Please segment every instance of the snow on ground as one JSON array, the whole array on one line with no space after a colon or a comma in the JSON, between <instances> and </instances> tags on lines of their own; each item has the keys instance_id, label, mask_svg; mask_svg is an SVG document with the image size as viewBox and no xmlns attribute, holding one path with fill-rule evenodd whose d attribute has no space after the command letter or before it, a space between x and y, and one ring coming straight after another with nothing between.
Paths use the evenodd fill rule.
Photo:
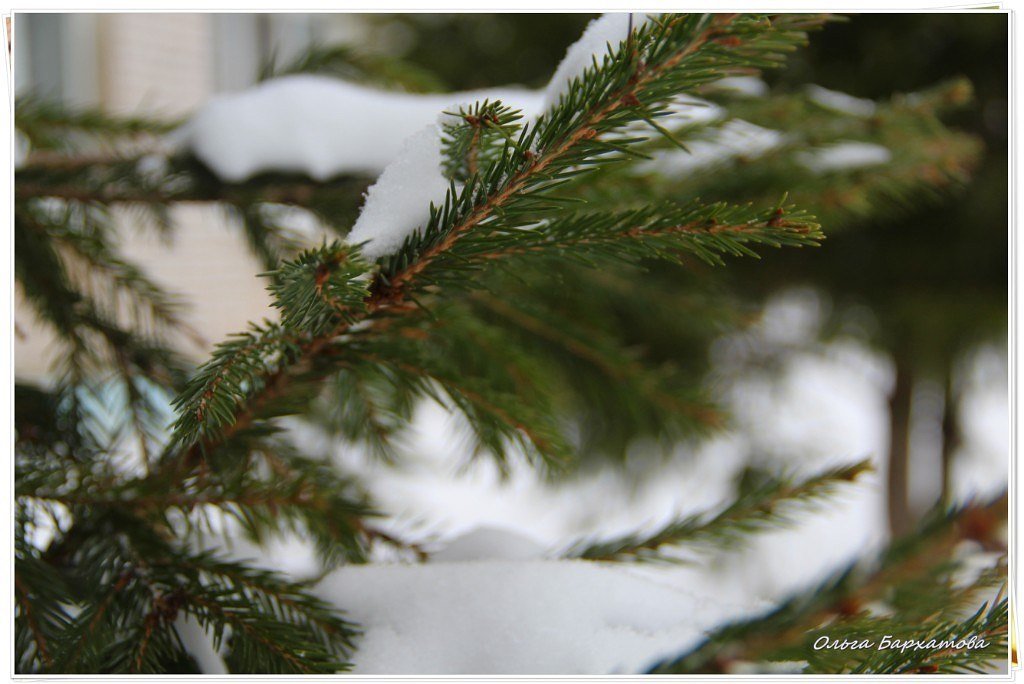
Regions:
<instances>
[{"instance_id":1,"label":"snow on ground","mask_svg":"<svg viewBox=\"0 0 1024 684\"><path fill-rule=\"evenodd\" d=\"M406 139L437 119L438 114L454 103L499 99L533 117L539 110L542 97L535 91L512 87L434 95L383 91L324 76L296 75L269 80L244 91L215 96L195 114L179 135L185 144L222 179L237 183L263 171L304 173L320 181L342 173L377 175L399 154Z\"/></svg>"},{"instance_id":2,"label":"snow on ground","mask_svg":"<svg viewBox=\"0 0 1024 684\"><path fill-rule=\"evenodd\" d=\"M354 674L598 674L643 672L646 667L699 641L704 630L719 622L727 611L723 602L644 578L627 567L573 560L513 560L489 558L489 534L477 535L475 542L486 541L475 556L462 544L465 560L414 565L348 566L334 571L317 585L316 593L345 610L366 631L358 645ZM516 536L505 531L500 541Z\"/></svg>"},{"instance_id":3,"label":"snow on ground","mask_svg":"<svg viewBox=\"0 0 1024 684\"><path fill-rule=\"evenodd\" d=\"M963 501L994 496L1006 486L1006 476L1009 466L1008 457L1010 453L1008 371L1005 352L994 345L980 350L966 364L966 377L962 391L967 398L962 405L961 420L964 442L954 456L953 469L953 492L957 499Z\"/></svg>"}]
</instances>

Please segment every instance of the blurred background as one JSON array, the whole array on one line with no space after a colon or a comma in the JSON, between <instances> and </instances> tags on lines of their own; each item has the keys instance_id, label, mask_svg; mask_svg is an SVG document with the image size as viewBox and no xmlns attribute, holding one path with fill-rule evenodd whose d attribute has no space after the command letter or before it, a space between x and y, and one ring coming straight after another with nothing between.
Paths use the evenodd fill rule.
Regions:
<instances>
[{"instance_id":1,"label":"blurred background","mask_svg":"<svg viewBox=\"0 0 1024 684\"><path fill-rule=\"evenodd\" d=\"M951 123L984 139L986 152L971 184L962 190L833 232L821 249L781 251L762 261L737 260L713 273L749 300L748 326L722 332L705 351L713 367L708 381L734 415L730 430L651 468L642 457L623 468L598 466L555 488L523 467L503 481L489 461L464 468L452 457L445 414L425 410L417 418L417 457L403 470L364 462L347 464L372 476L371 491L401 523L445 540L482 525L510 529L550 547L598 529L631 529L719 500L743 459L757 459L750 465L813 472L835 463L870 457L878 470L822 513L790 530L765 535L747 552L761 563L723 561L716 580L765 599L800 584L887 536L885 459L905 444L911 509L920 513L942 496L951 501L991 495L1007 486L1009 447L1007 363L1007 15L998 13L857 15L828 26L780 72L765 75L773 88L794 90L810 83L871 99L927 87L952 76L965 76L974 84L975 102L954 115ZM183 118L216 93L246 88L271 62L287 62L314 45L352 45L370 54L398 57L423 70L403 79L426 90L450 90L512 84L541 87L592 15L578 14L19 14L15 17L16 90L120 114ZM126 232L127 252L190 304L189 320L205 341L184 350L198 362L220 338L270 314L257 263L239 230L216 207L176 207L178 230L169 243L143 231ZM44 382L54 349L25 306L16 307L16 375ZM289 553L269 552L270 563L300 573L307 559L294 541L282 540Z\"/></svg>"}]
</instances>

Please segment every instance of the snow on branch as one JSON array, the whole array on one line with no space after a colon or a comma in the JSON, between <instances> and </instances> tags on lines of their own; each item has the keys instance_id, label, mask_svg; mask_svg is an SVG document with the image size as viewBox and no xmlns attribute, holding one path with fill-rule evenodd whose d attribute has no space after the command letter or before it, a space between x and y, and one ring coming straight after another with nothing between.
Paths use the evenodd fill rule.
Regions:
<instances>
[{"instance_id":1,"label":"snow on branch","mask_svg":"<svg viewBox=\"0 0 1024 684\"><path fill-rule=\"evenodd\" d=\"M304 173L319 181L344 173L376 175L401 153L405 140L435 120L440 112L454 103L490 99L507 101L532 114L539 112L541 100L536 91L512 87L432 95L392 92L366 87L325 76L298 74L270 80L244 91L216 96L196 113L181 133L183 142L222 179L238 183L258 173L268 171Z\"/></svg>"}]
</instances>

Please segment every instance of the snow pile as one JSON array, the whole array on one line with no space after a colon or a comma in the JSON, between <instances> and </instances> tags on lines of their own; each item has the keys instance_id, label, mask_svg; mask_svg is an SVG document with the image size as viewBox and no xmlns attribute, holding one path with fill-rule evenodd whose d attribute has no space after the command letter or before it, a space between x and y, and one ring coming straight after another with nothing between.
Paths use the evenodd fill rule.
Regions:
<instances>
[{"instance_id":1,"label":"snow pile","mask_svg":"<svg viewBox=\"0 0 1024 684\"><path fill-rule=\"evenodd\" d=\"M304 173L320 181L342 173L376 174L397 157L406 138L435 120L440 112L456 101L499 100L522 110L527 118L538 113L542 98L534 91L518 88L500 88L435 95L412 94L379 90L324 76L296 75L266 81L242 92L218 95L201 108L180 133L181 140L222 179L238 183L263 171Z\"/></svg>"},{"instance_id":2,"label":"snow pile","mask_svg":"<svg viewBox=\"0 0 1024 684\"><path fill-rule=\"evenodd\" d=\"M480 526L452 540L446 547L432 555L432 561L452 562L476 560L488 558L493 559L518 560L536 560L544 557L544 547L533 539L506 528L487 526Z\"/></svg>"},{"instance_id":3,"label":"snow pile","mask_svg":"<svg viewBox=\"0 0 1024 684\"><path fill-rule=\"evenodd\" d=\"M892 155L888 148L877 144L858 142L841 142L801 153L797 157L797 161L810 170L819 174L828 172L854 169L885 164L892 160Z\"/></svg>"},{"instance_id":4,"label":"snow pile","mask_svg":"<svg viewBox=\"0 0 1024 684\"><path fill-rule=\"evenodd\" d=\"M616 49L628 36L631 22L635 29L648 22L649 16L643 13L608 13L590 22L579 39L568 48L566 54L545 89L543 110L546 110L557 104L560 98L567 92L572 81L582 76L585 70L592 67L594 63L601 64L603 57Z\"/></svg>"},{"instance_id":5,"label":"snow pile","mask_svg":"<svg viewBox=\"0 0 1024 684\"><path fill-rule=\"evenodd\" d=\"M381 174L368 192L364 206L348 240L364 244L363 253L370 260L395 252L405 239L426 223L430 203L441 205L449 185L441 171L440 123L446 118L442 112L455 110L453 103L498 99L522 111L526 120L533 119L559 99L570 82L627 37L631 21L628 14L607 14L592 22L579 40L570 47L546 89L540 92L514 88L501 88L436 95L421 95L381 91L323 76L295 75L267 81L240 93L220 95L201 108L176 136L178 143L186 145L222 179L237 183L264 171L303 173L322 181L342 173ZM720 108L696 98L682 96L670 105L661 125L682 125L709 122L724 115ZM646 15L632 14L632 24L637 28L648 20Z\"/></svg>"},{"instance_id":6,"label":"snow pile","mask_svg":"<svg viewBox=\"0 0 1024 684\"><path fill-rule=\"evenodd\" d=\"M508 87L440 94L415 94L384 91L325 76L302 74L268 80L244 91L218 95L205 104L174 137L175 144L186 146L224 181L239 182L265 171L304 173L317 180L325 180L342 173L379 174L400 152L404 141L454 103L499 100L522 111L525 119L535 118L559 99L573 78L580 76L585 69L628 36L629 14L608 14L590 23L580 40L572 45L544 91ZM648 20L646 15L633 13L633 26L640 26Z\"/></svg>"},{"instance_id":7,"label":"snow pile","mask_svg":"<svg viewBox=\"0 0 1024 684\"><path fill-rule=\"evenodd\" d=\"M754 76L733 76L720 79L711 84L717 89L726 90L738 95L753 97L761 97L766 96L769 92L769 88L766 82L761 78Z\"/></svg>"},{"instance_id":8,"label":"snow pile","mask_svg":"<svg viewBox=\"0 0 1024 684\"><path fill-rule=\"evenodd\" d=\"M625 567L570 560L481 559L412 565L380 565L346 566L333 571L316 586L315 593L341 608L364 629L355 657L355 674L596 674L640 672L658 660L692 646L720 619L721 609L708 598L644 578ZM496 549L504 546L511 533L491 541ZM481 533L474 542L484 541L490 533Z\"/></svg>"},{"instance_id":9,"label":"snow pile","mask_svg":"<svg viewBox=\"0 0 1024 684\"><path fill-rule=\"evenodd\" d=\"M626 39L631 23L636 28L650 20L644 13L611 13L592 21L577 42L571 45L544 92L513 88L501 88L436 95L423 95L382 91L323 76L294 75L268 81L242 92L214 97L176 136L220 177L237 183L263 171L303 173L321 181L342 173L381 174L369 191L363 208L348 239L364 243L364 255L371 260L395 252L406 238L427 222L429 203L442 204L449 185L441 170L441 144L438 117L456 103L498 99L521 110L528 121L557 103L574 79ZM639 168L681 176L740 156L752 159L782 144L784 134L739 120L726 123L712 139L689 142L690 152L674 150L657 151L655 159ZM885 148L851 142L803 154L799 161L816 172L884 163L891 157ZM676 97L658 123L667 127L708 123L724 117L723 109L692 96ZM812 85L809 96L826 106L862 116L874 112L874 103ZM767 91L764 82L754 77L733 77L719 80L717 86L758 97ZM647 125L641 122L627 128L626 133L646 132Z\"/></svg>"},{"instance_id":10,"label":"snow pile","mask_svg":"<svg viewBox=\"0 0 1024 684\"><path fill-rule=\"evenodd\" d=\"M811 100L822 106L835 111L862 117L869 117L875 113L877 106L875 102L869 99L855 97L841 92L828 89L813 84L806 87L806 92Z\"/></svg>"},{"instance_id":11,"label":"snow pile","mask_svg":"<svg viewBox=\"0 0 1024 684\"><path fill-rule=\"evenodd\" d=\"M755 158L780 146L785 140L784 134L778 131L761 127L743 120L737 119L725 123L710 139L704 140L687 141L687 150L669 149L655 151L651 160L637 165L636 170L642 173L656 172L671 176L682 176L742 157L749 159Z\"/></svg>"},{"instance_id":12,"label":"snow pile","mask_svg":"<svg viewBox=\"0 0 1024 684\"><path fill-rule=\"evenodd\" d=\"M349 242L355 244L365 242L361 253L371 260L396 251L406 238L427 222L429 204L442 205L450 183L442 172L441 134L437 124L432 124L417 132L406 141L400 154L384 170L374 185L370 187L366 195L366 201L348 237Z\"/></svg>"}]
</instances>

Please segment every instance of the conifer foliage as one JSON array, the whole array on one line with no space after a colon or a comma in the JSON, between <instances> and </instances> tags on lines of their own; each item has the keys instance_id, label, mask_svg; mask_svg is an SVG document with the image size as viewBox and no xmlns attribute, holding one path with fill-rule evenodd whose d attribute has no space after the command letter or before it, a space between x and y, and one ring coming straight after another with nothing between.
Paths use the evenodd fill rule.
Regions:
<instances>
[{"instance_id":1,"label":"conifer foliage","mask_svg":"<svg viewBox=\"0 0 1024 684\"><path fill-rule=\"evenodd\" d=\"M180 637L183 619L205 628L232 673L333 673L358 660L359 626L313 595L306 585L220 557L205 543L230 518L256 541L283 530L315 539L325 567L366 561L380 546L424 559L422 548L377 529L377 510L356 480L296 446L281 418L293 415L365 445L384 459L402 458L394 442L421 399L434 399L464 417L480 455L504 464L520 453L554 479L598 453L621 459L632 438L657 436L667 442L708 433L724 424L720 411L699 389L700 368L675 366L636 353L627 320L638 297L657 309L660 295L700 287L717 310L688 312L686 336L730 308L692 267L767 254L769 248L815 247L825 237L816 217L866 214L872 198L938 190L967 174L975 149L970 138L945 128L937 118L941 97L887 105L869 125L854 115L816 109L794 95L734 101L714 90L719 79L776 67L830 17L814 15L665 14L642 21L572 78L540 117L525 117L512 102L482 101L451 108L441 118L442 167L450 189L396 249L370 260L346 237L370 178L352 175L316 182L299 174L265 173L241 183L224 183L186 151L169 156L156 175L146 162L154 142L176 123L117 119L24 99L16 107L16 126L34 150L16 172L16 279L25 303L66 349L49 385L16 386L16 653L19 673L185 673L197 667ZM808 672L968 671L1005 652L1006 601L954 616L955 600L1000 582L998 571L954 586L953 542L964 537L998 545L998 530L969 525L992 506L953 510L883 555L758 619L722 628L697 649L656 666L655 672L714 672L737 660L806 660ZM236 215L268 272L261 274L278 315L220 343L206 362L193 371L174 349L187 330L175 299L120 252L123 211L173 233L169 207L184 201L223 203ZM578 542L565 555L599 562L679 561L676 551L735 544L800 512L828 505L828 495L869 468L862 462L805 479L775 478L747 488L724 508L670 523L652 534ZM785 145L731 175L720 170L681 183L642 171L653 154L706 140L738 116L794 130ZM991 636L988 649L886 652L885 657L826 656L805 647L836 614L841 629L906 634L922 615L936 640L970 632ZM794 174L794 158L829 137L887 140L896 158L878 176ZM265 203L305 206L332 227L338 238L309 247L266 218ZM726 113L724 121L677 123L672 108L680 97L711 97ZM867 602L885 599L897 606L884 625L867 617ZM294 71L352 57L341 49L298 61ZM339 72L372 81L376 62L362 59ZM614 189L629 186L631 195L612 202ZM125 466L126 450L140 458Z\"/></svg>"}]
</instances>

